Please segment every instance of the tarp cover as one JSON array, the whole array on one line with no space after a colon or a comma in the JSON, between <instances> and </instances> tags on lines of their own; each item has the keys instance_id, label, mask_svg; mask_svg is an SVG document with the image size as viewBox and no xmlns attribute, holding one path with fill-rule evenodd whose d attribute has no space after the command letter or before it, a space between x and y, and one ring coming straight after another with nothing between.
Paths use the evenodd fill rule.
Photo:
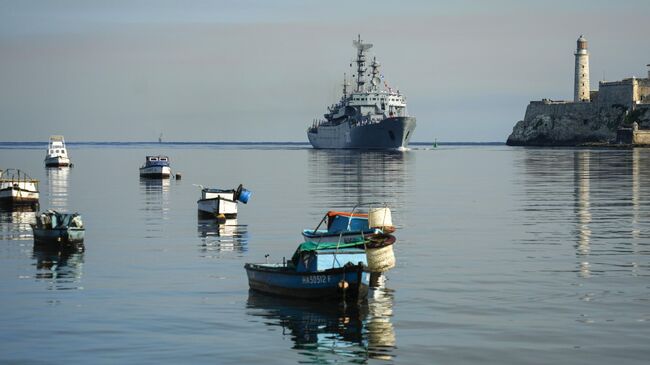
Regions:
<instances>
[{"instance_id":1,"label":"tarp cover","mask_svg":"<svg viewBox=\"0 0 650 365\"><path fill-rule=\"evenodd\" d=\"M336 243L338 242L324 242L318 243L311 241L304 242L300 244L297 251L302 252L314 251L319 250L348 248L363 245L364 240L360 239L357 241Z\"/></svg>"},{"instance_id":2,"label":"tarp cover","mask_svg":"<svg viewBox=\"0 0 650 365\"><path fill-rule=\"evenodd\" d=\"M362 248L364 243L363 239L358 241L349 242L345 243L327 242L318 243L310 241L304 242L300 244L290 260L290 266L296 267L300 258L301 254L305 252L312 252L317 250L336 249L357 247Z\"/></svg>"}]
</instances>

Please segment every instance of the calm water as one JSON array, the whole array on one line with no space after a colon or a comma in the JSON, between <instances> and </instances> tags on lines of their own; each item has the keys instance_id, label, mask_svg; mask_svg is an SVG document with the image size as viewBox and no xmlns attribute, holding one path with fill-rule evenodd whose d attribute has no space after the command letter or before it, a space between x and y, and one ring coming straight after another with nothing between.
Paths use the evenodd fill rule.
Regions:
<instances>
[{"instance_id":1,"label":"calm water","mask_svg":"<svg viewBox=\"0 0 650 365\"><path fill-rule=\"evenodd\" d=\"M87 227L85 252L64 254L33 249L30 225L34 212L0 212L0 363L253 363L276 364L309 363L421 363L572 364L648 363L650 350L650 150L528 149L499 146L452 146L398 153L317 151L298 145L84 145L70 147L73 169L44 169L44 148L32 145L0 145L0 168L18 167L40 180L41 207L80 212ZM330 305L282 300L248 292L244 262L280 261L294 251L303 228L315 226L327 209L349 209L354 203L384 200L390 204L398 229L395 249L398 265L387 276L385 287L372 293L367 305L343 309ZM240 205L239 221L223 226L197 219L196 204L200 189L192 184L230 188L242 183L254 193L248 205ZM182 180L159 183L139 180L137 169L147 154L168 153L174 170L182 173Z\"/></svg>"}]
</instances>

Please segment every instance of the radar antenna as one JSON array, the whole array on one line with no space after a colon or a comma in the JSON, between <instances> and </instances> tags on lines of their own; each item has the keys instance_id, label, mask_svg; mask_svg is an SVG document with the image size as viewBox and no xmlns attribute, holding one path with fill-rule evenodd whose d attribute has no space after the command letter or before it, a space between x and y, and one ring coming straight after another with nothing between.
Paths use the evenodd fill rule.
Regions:
<instances>
[{"instance_id":1,"label":"radar antenna","mask_svg":"<svg viewBox=\"0 0 650 365\"><path fill-rule=\"evenodd\" d=\"M357 85L356 92L364 92L365 74L367 70L365 66L365 53L368 49L372 48L373 45L369 43L364 43L361 39L359 34L358 39L353 42L354 47L357 48L357 61L356 59L357 67Z\"/></svg>"}]
</instances>

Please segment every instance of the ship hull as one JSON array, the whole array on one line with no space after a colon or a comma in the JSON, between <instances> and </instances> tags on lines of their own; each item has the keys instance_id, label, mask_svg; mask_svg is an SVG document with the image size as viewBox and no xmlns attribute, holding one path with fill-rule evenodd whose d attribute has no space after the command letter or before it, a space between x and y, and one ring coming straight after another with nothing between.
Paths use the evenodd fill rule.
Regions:
<instances>
[{"instance_id":1,"label":"ship hull","mask_svg":"<svg viewBox=\"0 0 650 365\"><path fill-rule=\"evenodd\" d=\"M359 126L352 126L349 121L344 122L336 126L320 126L314 131L308 131L308 139L313 147L319 149L406 149L416 125L416 121L415 117L394 117L384 119L381 122Z\"/></svg>"}]
</instances>

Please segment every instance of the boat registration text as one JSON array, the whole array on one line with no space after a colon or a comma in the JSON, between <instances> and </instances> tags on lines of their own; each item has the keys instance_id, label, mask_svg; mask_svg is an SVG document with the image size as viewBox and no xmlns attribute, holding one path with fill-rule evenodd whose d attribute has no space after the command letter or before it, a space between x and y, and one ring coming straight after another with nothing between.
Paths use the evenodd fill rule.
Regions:
<instances>
[{"instance_id":1,"label":"boat registration text","mask_svg":"<svg viewBox=\"0 0 650 365\"><path fill-rule=\"evenodd\" d=\"M302 283L305 284L317 284L330 283L331 281L331 276L327 275L309 275L311 276L306 276L302 277Z\"/></svg>"}]
</instances>

